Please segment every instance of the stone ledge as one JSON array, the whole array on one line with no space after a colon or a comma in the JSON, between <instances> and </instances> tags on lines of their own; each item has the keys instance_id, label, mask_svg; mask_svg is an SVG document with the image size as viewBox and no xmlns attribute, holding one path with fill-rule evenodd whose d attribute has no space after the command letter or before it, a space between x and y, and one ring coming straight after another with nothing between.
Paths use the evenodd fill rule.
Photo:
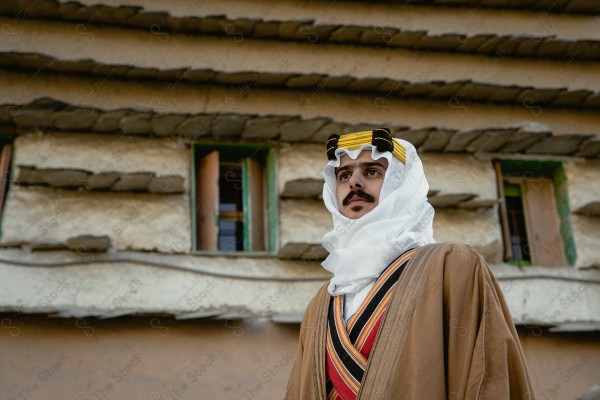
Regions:
<instances>
[{"instance_id":1,"label":"stone ledge","mask_svg":"<svg viewBox=\"0 0 600 400\"><path fill-rule=\"evenodd\" d=\"M322 236L332 229L332 223L331 216L325 207L322 201L306 200L290 200L281 200L279 205L280 217L279 226L280 250L278 256L282 258L306 258L308 257L317 259L325 254L320 249Z\"/></svg>"},{"instance_id":2,"label":"stone ledge","mask_svg":"<svg viewBox=\"0 0 600 400\"><path fill-rule=\"evenodd\" d=\"M5 35L5 47L0 64L5 69L44 71L65 74L90 74L101 78L89 88L91 94L95 94L106 78L129 80L149 79L166 82L169 91L180 83L214 82L218 84L239 86L243 89L262 85L310 89L316 92L327 90L355 90L360 87L405 97L425 97L477 102L483 101L522 104L537 114L542 107L600 107L600 88L594 80L596 65L583 59L586 53L581 51L569 55L569 79L564 78L565 63L550 59L531 61L505 56L492 57L430 52L424 58L419 50L433 48L437 38L445 44L449 35L458 47L458 34L441 33L415 46L415 51L400 49L391 53L384 48L355 46L353 51L325 42L317 45L267 40L230 40L230 34L223 38L211 36L193 36L168 33L168 47L152 32L103 26L85 25L87 35L78 34L74 26L47 21L5 18L5 23L11 27L10 35L19 35L20 41L12 41ZM85 129L96 123L96 115L75 109L64 109L55 115L55 124L60 127L76 125L78 129ZM131 134L146 131L149 117L139 114L125 119L126 124L120 128ZM211 57L185 58L186 49L203 47ZM333 66L321 61L328 58L346 59L344 63ZM552 42L541 41L538 46L548 46ZM524 34L523 41L531 43L531 38ZM369 84L375 80L380 82L376 87ZM378 25L368 33L377 32ZM131 48L140 49L132 55ZM535 52L531 56L538 58L540 54ZM380 39L388 34L377 34ZM436 18L434 12L428 18ZM572 26L571 32L579 32ZM424 71L416 74L415 69Z\"/></svg>"},{"instance_id":3,"label":"stone ledge","mask_svg":"<svg viewBox=\"0 0 600 400\"><path fill-rule=\"evenodd\" d=\"M111 245L110 237L107 236L81 235L67 239L67 245L69 249L78 253L98 253L107 251L110 249Z\"/></svg>"},{"instance_id":4,"label":"stone ledge","mask_svg":"<svg viewBox=\"0 0 600 400\"><path fill-rule=\"evenodd\" d=\"M30 186L35 185L45 185L57 188L81 188L90 191L97 191L102 190L122 192L126 191L173 194L184 193L184 178L177 175L161 176L151 173L130 173L104 172L96 174L89 171L70 169L39 169L23 166L17 168L14 184Z\"/></svg>"},{"instance_id":5,"label":"stone ledge","mask_svg":"<svg viewBox=\"0 0 600 400\"><path fill-rule=\"evenodd\" d=\"M600 300L600 293L597 289L600 278L600 270L579 270L568 267L531 267L519 268L504 264L490 266L499 282L509 306L515 324L530 326L545 325L557 325L577 322L587 324L598 322L597 305Z\"/></svg>"},{"instance_id":6,"label":"stone ledge","mask_svg":"<svg viewBox=\"0 0 600 400\"><path fill-rule=\"evenodd\" d=\"M590 83L583 89L579 87L546 87L542 81L520 82L520 75L525 75L529 68L525 65L521 66L522 74L515 65L515 75L500 84L496 81L486 81L486 76L471 78L471 75L461 76L462 69L451 67L455 60L439 58L430 62L436 65L446 65L445 71L457 70L461 72L450 74L428 75L426 81L389 76L376 76L377 72L364 71L360 76L335 75L344 71L331 71L317 65L318 73L304 73L298 65L301 58L300 49L291 52L296 55L296 63L285 71L273 70L264 70L265 66L248 62L243 73L226 71L218 72L201 66L160 70L132 64L120 74L117 64L103 64L103 60L97 60L93 67L84 72L95 78L109 76L113 79L136 79L138 75L144 75L144 79L161 80L169 87L177 85L195 85L199 83L209 83L242 87L289 88L298 90L356 92L368 92L404 98L448 99L455 108L467 107L471 104L479 102L525 104L536 113L547 107L600 109L600 88ZM43 69L47 73L68 74L86 59L65 60L37 53L6 52L0 52L4 61L6 69L22 71ZM91 111L74 108L53 113L53 125L64 130L83 130L106 123ZM149 114L138 113L123 116L117 128L129 134L142 134L151 130L155 123ZM35 126L35 121L44 117L34 112L26 118L20 117L21 123ZM437 142L424 144L428 148L436 149L447 143L448 131L445 137L438 138ZM586 67L574 72L582 77L580 81L585 82L591 79ZM494 140L483 141L482 146L495 146L496 141L502 143L503 135L496 134ZM547 66L538 66L540 71L552 71L560 67L549 62ZM400 63L407 70L412 66L407 55ZM163 126L174 122L164 121L155 130L159 135ZM22 68L23 59L27 59L29 66ZM546 73L546 78L553 81L558 79ZM291 125L291 136L297 135ZM533 92L536 96L528 97L527 92ZM287 136L286 126L281 134ZM475 63L470 59L472 72ZM378 84L370 85L375 80Z\"/></svg>"},{"instance_id":7,"label":"stone ledge","mask_svg":"<svg viewBox=\"0 0 600 400\"><path fill-rule=\"evenodd\" d=\"M310 43L337 42L377 46L423 48L463 52L484 52L494 54L517 54L521 56L576 54L587 59L598 57L597 36L593 35L593 22L588 16L599 10L592 2L579 1L575 8L570 1L552 5L552 13L544 13L543 19L517 9L506 16L508 10L515 8L511 2L496 5L493 10L487 10L478 3L465 0L438 0L426 5L403 5L403 17L407 22L407 29L399 30L389 17L393 9L391 4L371 4L367 6L355 3L341 5L331 4L324 10L318 4L281 2L265 11L264 5L254 2L235 2L224 5L216 3L204 8L140 0L133 6L123 6L121 2L107 0L91 8L88 1L70 2L66 8L63 0L22 6L15 0L4 2L0 12L10 17L17 15L29 18L45 18L60 19L94 25L135 27L151 31L164 41L174 32L228 36L238 41L250 38L261 38L298 41ZM470 6L471 10L467 19L459 9L446 8L443 13L436 13L435 5ZM547 4L541 1L527 3L529 9L547 10ZM570 12L568 21L554 12ZM523 32L523 26L530 27L531 33ZM578 34L577 28L588 33L585 35ZM551 36L548 32L548 26L553 27Z\"/></svg>"},{"instance_id":8,"label":"stone ledge","mask_svg":"<svg viewBox=\"0 0 600 400\"><path fill-rule=\"evenodd\" d=\"M437 207L451 207L455 206L474 207L489 207L497 202L496 176L492 163L488 161L479 159L471 155L458 154L454 155L424 153L420 155L430 188L435 194L430 198L430 202Z\"/></svg>"},{"instance_id":9,"label":"stone ledge","mask_svg":"<svg viewBox=\"0 0 600 400\"><path fill-rule=\"evenodd\" d=\"M15 149L13 161L15 173L14 180L18 183L29 185L48 185L54 187L82 188L88 190L143 191L154 193L183 193L188 190L190 175L191 152L185 144L175 139L153 139L124 136L116 137L107 135L51 133L37 132L18 136L14 143Z\"/></svg>"},{"instance_id":10,"label":"stone ledge","mask_svg":"<svg viewBox=\"0 0 600 400\"><path fill-rule=\"evenodd\" d=\"M330 215L322 202L311 200L290 200L281 200L280 207L280 252L278 256L282 258L290 258L317 259L327 256L321 246L321 240L324 234L330 231L333 227ZM496 207L471 210L444 208L436 210L433 226L434 238L439 242L451 241L469 244L482 254L491 263L499 263L502 259L502 239Z\"/></svg>"},{"instance_id":11,"label":"stone ledge","mask_svg":"<svg viewBox=\"0 0 600 400\"><path fill-rule=\"evenodd\" d=\"M2 223L3 235L0 242L5 245L31 246L35 248L46 246L56 247L62 244L66 247L69 239L80 235L107 236L116 250L124 250L128 249L172 253L189 253L191 246L190 203L188 195L140 194L77 191L38 187L13 186L7 195Z\"/></svg>"},{"instance_id":12,"label":"stone ledge","mask_svg":"<svg viewBox=\"0 0 600 400\"><path fill-rule=\"evenodd\" d=\"M129 252L83 255L61 252L28 253L15 250L2 250L0 254L0 270L3 277L0 288L3 294L0 300L0 309L4 311L14 310L23 313L49 313L63 317L81 317L94 316L106 318L130 314L151 314L172 315L177 318L226 317L237 313L242 318L276 318L303 314L306 305L315 292L328 278L329 274L316 265L314 269L308 262L279 260L272 258L214 257L183 256ZM18 266L23 263L41 263L55 266ZM69 267L59 267L66 262Z\"/></svg>"},{"instance_id":13,"label":"stone ledge","mask_svg":"<svg viewBox=\"0 0 600 400\"><path fill-rule=\"evenodd\" d=\"M41 253L29 253L4 248L0 253L0 291L4 294L0 299L0 310L5 312L34 313L47 313L62 317L83 317L94 316L106 318L131 314L151 314L172 315L178 318L226 318L234 315L241 318L282 318L289 322L291 315L300 318L313 295L331 276L319 264L270 258L180 256L129 252L120 252L115 254L79 255L70 252L48 251ZM530 326L560 326L564 324L596 324L600 321L595 311L600 297L600 292L595 289L600 277L600 270L581 271L570 268L529 267L522 269L506 265L490 265L498 280L516 324ZM43 263L49 266L32 266L18 265L25 263ZM269 276L290 281L268 281ZM267 279L251 281L247 277Z\"/></svg>"},{"instance_id":14,"label":"stone ledge","mask_svg":"<svg viewBox=\"0 0 600 400\"><path fill-rule=\"evenodd\" d=\"M577 112L557 109L540 116L538 124L544 126L545 132L527 127L530 116L527 110L507 106L469 105L467 109L471 118L464 118L457 114L443 102L435 102L412 100L385 99L385 104L403 115L402 125L381 120L381 113L368 96L355 94L342 96L334 93L323 93L313 98L306 92L308 103L298 104L299 93L290 93L278 90L265 90L258 88L248 93L248 97L237 98L235 106L224 106L217 98L236 98L235 90L222 87L197 88L191 93L187 87L180 86L170 94L150 84L138 84L130 82L106 82L102 86L109 91L101 96L86 98L91 103L83 107L99 114L98 122L105 115L110 116L111 124L101 124L103 129L111 128L122 138L128 137L119 128L119 120L125 115L149 112L130 108L134 104L159 95L164 106L177 112L172 114L189 118L206 117L207 125L193 136L181 138L185 141L208 138L237 139L244 136L244 131L249 121L273 116L273 101L278 104L277 112L280 117L287 121L300 119L307 122L305 128L312 126L314 112L330 121L307 137L306 142L321 142L333 130L348 132L385 125L391 128L395 136L404 138L419 146L438 131L450 133L450 141L458 135L468 136L467 140L455 141L451 150L457 152L468 152L470 144L489 131L495 132L505 128L492 125L490 120L504 120L508 128L519 127L509 141L502 147L494 146L498 153L525 153L536 143L530 138L550 137L579 142L578 147L568 146L575 151L567 156L579 154L589 141L590 132L600 131L597 119L592 113L581 110ZM21 117L31 112L45 112L44 116L35 120L36 128L51 132L56 130L51 123L52 113L65 107L80 98L79 88L91 81L83 77L62 77L59 86L55 80L47 81L41 76L32 82L30 90L4 101L0 108L0 124L21 130L34 129L29 125L18 125L29 119ZM0 93L11 94L9 81L19 80L25 76L4 71L0 76ZM264 132L268 140L279 140L276 132ZM573 122L577 122L580 132L572 132ZM154 115L161 115L161 109L155 109L150 105ZM63 100L59 101L43 96L51 94ZM593 152L587 154L591 159L599 155ZM204 110L199 114L191 114L198 111L199 107ZM177 128L170 134L177 135ZM119 110L112 107L128 107ZM145 134L153 135L152 129ZM356 123L359 118L363 124Z\"/></svg>"}]
</instances>

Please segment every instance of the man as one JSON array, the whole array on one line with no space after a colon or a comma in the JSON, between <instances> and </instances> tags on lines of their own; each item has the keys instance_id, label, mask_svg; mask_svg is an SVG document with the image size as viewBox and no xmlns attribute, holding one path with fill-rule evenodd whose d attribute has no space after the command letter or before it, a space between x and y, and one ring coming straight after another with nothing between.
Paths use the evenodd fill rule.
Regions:
<instances>
[{"instance_id":1,"label":"man","mask_svg":"<svg viewBox=\"0 0 600 400\"><path fill-rule=\"evenodd\" d=\"M434 244L432 225L434 211L427 199L428 186L419 157L410 142L392 138L387 128L340 136L332 135L327 142L328 163L324 169L323 199L333 218L334 229L323 237L323 244L330 254L321 265L334 275L318 292L307 308L301 328L298 352L286 393L286 399L441 399L533 399L533 391L518 337L500 288L482 257L468 246L457 244Z\"/></svg>"}]
</instances>

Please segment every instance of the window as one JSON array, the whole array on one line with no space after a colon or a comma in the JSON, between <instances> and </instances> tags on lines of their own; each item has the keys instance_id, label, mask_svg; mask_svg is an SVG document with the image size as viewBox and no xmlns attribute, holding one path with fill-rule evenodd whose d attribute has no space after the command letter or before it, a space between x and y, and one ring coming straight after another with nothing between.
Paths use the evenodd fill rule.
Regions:
<instances>
[{"instance_id":1,"label":"window","mask_svg":"<svg viewBox=\"0 0 600 400\"><path fill-rule=\"evenodd\" d=\"M515 265L566 266L574 263L575 249L568 220L569 209L566 191L566 177L561 163L549 161L496 160L495 164L498 180L499 195L505 200L500 205L500 215L503 231L505 261Z\"/></svg>"},{"instance_id":2,"label":"window","mask_svg":"<svg viewBox=\"0 0 600 400\"><path fill-rule=\"evenodd\" d=\"M192 217L194 224L194 239L195 249L201 251L230 252L274 252L276 245L276 235L277 197L275 179L275 166L274 151L266 146L195 144L193 148L194 153L194 192L193 201L196 207Z\"/></svg>"}]
</instances>

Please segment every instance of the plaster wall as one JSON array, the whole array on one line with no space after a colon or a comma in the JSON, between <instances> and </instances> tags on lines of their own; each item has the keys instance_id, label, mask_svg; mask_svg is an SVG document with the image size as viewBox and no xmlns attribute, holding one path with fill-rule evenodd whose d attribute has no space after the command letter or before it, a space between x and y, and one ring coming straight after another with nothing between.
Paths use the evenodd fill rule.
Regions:
<instances>
[{"instance_id":1,"label":"plaster wall","mask_svg":"<svg viewBox=\"0 0 600 400\"><path fill-rule=\"evenodd\" d=\"M5 364L0 375L1 395L34 400L53 398L99 399L122 398L178 399L282 399L295 357L299 324L284 325L255 320L193 320L181 321L156 317L131 317L105 320L85 319L54 319L30 315L3 315L3 327L0 331L0 346ZM520 328L519 332L537 397L546 400L574 400L600 382L600 347L594 334L556 334L537 328Z\"/></svg>"},{"instance_id":2,"label":"plaster wall","mask_svg":"<svg viewBox=\"0 0 600 400\"><path fill-rule=\"evenodd\" d=\"M575 266L579 268L592 267L600 268L600 253L598 250L598 240L600 237L600 217L595 217L572 214L570 217L574 240L576 244L577 257Z\"/></svg>"},{"instance_id":3,"label":"plaster wall","mask_svg":"<svg viewBox=\"0 0 600 400\"><path fill-rule=\"evenodd\" d=\"M471 210L444 208L436 209L433 227L434 231L434 238L439 242L453 241L467 243L483 254L489 263L498 263L502 261L502 242L498 214L496 209L494 207ZM281 217L280 226L282 250L295 243L314 244L318 246L323 235L332 229L331 216L322 203L312 200L281 200Z\"/></svg>"},{"instance_id":4,"label":"plaster wall","mask_svg":"<svg viewBox=\"0 0 600 400\"><path fill-rule=\"evenodd\" d=\"M27 245L49 247L66 247L68 239L83 235L108 236L115 250L140 250L173 253L189 252L191 248L191 234L189 198L184 195L169 195L74 191L42 187L13 186L8 193L2 220L2 233L1 243L8 245Z\"/></svg>"},{"instance_id":5,"label":"plaster wall","mask_svg":"<svg viewBox=\"0 0 600 400\"><path fill-rule=\"evenodd\" d=\"M591 184L600 181L600 161L590 160L582 163L569 162L564 164L565 170L567 177L567 186L570 210L573 212L600 216L600 184Z\"/></svg>"},{"instance_id":6,"label":"plaster wall","mask_svg":"<svg viewBox=\"0 0 600 400\"><path fill-rule=\"evenodd\" d=\"M491 161L477 159L474 155L454 154L424 153L419 155L423 163L423 167L430 186L430 191L440 192L438 194L471 194L475 195L474 201L496 201L498 197L497 193L495 172Z\"/></svg>"},{"instance_id":7,"label":"plaster wall","mask_svg":"<svg viewBox=\"0 0 600 400\"><path fill-rule=\"evenodd\" d=\"M159 178L166 175L177 176L183 179L186 192L189 186L191 162L190 150L181 139L153 139L122 135L111 136L94 134L64 133L56 133L46 134L38 132L18 136L15 140L14 145L15 150L13 163L15 170L15 179L19 180L22 167L32 167L38 170L53 169L75 169L97 174L104 173L130 174L135 173L152 173Z\"/></svg>"}]
</instances>

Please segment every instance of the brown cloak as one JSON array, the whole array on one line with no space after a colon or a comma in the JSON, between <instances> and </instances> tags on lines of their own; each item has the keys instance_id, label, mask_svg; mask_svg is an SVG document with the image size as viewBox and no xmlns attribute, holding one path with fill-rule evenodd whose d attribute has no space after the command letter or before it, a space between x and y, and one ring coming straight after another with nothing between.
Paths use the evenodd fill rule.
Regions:
<instances>
[{"instance_id":1,"label":"brown cloak","mask_svg":"<svg viewBox=\"0 0 600 400\"><path fill-rule=\"evenodd\" d=\"M466 245L445 243L424 246L414 255L401 275L371 352L358 399L460 400L465 399L533 399L534 395L523 352L506 303L499 286L483 257ZM325 347L328 305L331 298L324 285L309 304L301 326L297 356L290 378L285 398L302 400L325 399Z\"/></svg>"}]
</instances>

